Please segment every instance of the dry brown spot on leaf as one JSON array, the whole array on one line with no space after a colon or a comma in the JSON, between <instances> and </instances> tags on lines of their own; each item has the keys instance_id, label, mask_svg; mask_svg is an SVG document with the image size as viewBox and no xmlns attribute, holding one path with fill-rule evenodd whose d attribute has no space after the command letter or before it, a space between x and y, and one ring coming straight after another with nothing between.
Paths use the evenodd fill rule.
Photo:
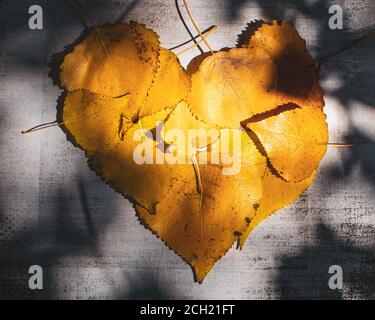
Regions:
<instances>
[{"instance_id":1,"label":"dry brown spot on leaf","mask_svg":"<svg viewBox=\"0 0 375 320\"><path fill-rule=\"evenodd\" d=\"M240 237L239 243L242 249L248 237L258 224L263 221L278 210L290 204L298 198L312 183L315 177L315 173L310 177L300 182L295 183L287 182L274 175L266 165L264 165L264 172L262 184L263 188L263 192L262 196L257 204L255 216L249 220L249 225L245 232Z\"/></svg>"}]
</instances>

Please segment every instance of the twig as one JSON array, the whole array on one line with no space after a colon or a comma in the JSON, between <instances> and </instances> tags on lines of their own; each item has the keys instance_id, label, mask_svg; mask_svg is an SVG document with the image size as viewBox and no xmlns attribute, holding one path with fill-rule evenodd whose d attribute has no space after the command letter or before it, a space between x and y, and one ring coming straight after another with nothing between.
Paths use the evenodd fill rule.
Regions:
<instances>
[{"instance_id":1,"label":"twig","mask_svg":"<svg viewBox=\"0 0 375 320\"><path fill-rule=\"evenodd\" d=\"M180 9L179 2L179 0L175 0L175 3L178 14L183 24L189 35L195 43L197 43L193 35L185 21L185 20ZM204 52L200 45L198 43L197 47L201 53L202 55Z\"/></svg>"},{"instance_id":2,"label":"twig","mask_svg":"<svg viewBox=\"0 0 375 320\"><path fill-rule=\"evenodd\" d=\"M201 37L200 36L199 34L197 35L191 39L184 42L180 44L168 49L168 50L172 50L170 51L177 49L194 41L196 46L200 45L199 44L202 40L198 41L200 42L195 41L195 40ZM201 32L204 34L209 34L217 29L217 27L218 26L214 25Z\"/></svg>"},{"instance_id":3,"label":"twig","mask_svg":"<svg viewBox=\"0 0 375 320\"><path fill-rule=\"evenodd\" d=\"M198 32L200 36L203 40L205 44L212 54L214 54L214 52L209 44L200 30L194 19L195 18L193 18L187 3L187 0L183 0L185 7L185 8L190 19L197 32Z\"/></svg>"}]
</instances>

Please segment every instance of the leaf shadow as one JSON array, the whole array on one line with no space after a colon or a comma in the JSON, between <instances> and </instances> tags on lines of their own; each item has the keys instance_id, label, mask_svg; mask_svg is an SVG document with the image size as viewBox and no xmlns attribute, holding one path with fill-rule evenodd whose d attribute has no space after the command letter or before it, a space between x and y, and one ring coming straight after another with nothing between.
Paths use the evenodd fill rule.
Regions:
<instances>
[{"instance_id":1,"label":"leaf shadow","mask_svg":"<svg viewBox=\"0 0 375 320\"><path fill-rule=\"evenodd\" d=\"M341 239L331 228L322 223L317 225L316 238L313 245L306 245L300 249L296 255L283 257L279 266L276 280L278 288L276 289L279 294L281 299L331 299L335 300L340 299L375 299L375 276L373 269L375 258L375 250L373 249L360 247ZM332 274L327 273L331 265L338 265L342 267L343 271L343 284L344 290L333 290L329 288L328 282ZM366 231L368 237L375 234L375 229L351 224L344 224L342 228L343 233L351 233L355 232L359 233Z\"/></svg>"},{"instance_id":2,"label":"leaf shadow","mask_svg":"<svg viewBox=\"0 0 375 320\"><path fill-rule=\"evenodd\" d=\"M92 30L92 28L86 27L76 39L70 44L66 45L64 49L61 52L55 53L51 55L50 60L48 64L48 66L50 69L48 75L52 80L54 85L55 85L63 89L62 86L60 78L60 69L62 64L63 64L65 57L69 54L73 52L74 48L82 42Z\"/></svg>"},{"instance_id":3,"label":"leaf shadow","mask_svg":"<svg viewBox=\"0 0 375 320\"><path fill-rule=\"evenodd\" d=\"M123 11L118 17L115 22L116 23L120 23L124 21L124 19L127 19L135 8L143 1L141 0L132 0L128 6L127 4L127 6Z\"/></svg>"},{"instance_id":4,"label":"leaf shadow","mask_svg":"<svg viewBox=\"0 0 375 320\"><path fill-rule=\"evenodd\" d=\"M49 202L47 219L42 219L36 224L17 234L12 240L4 243L0 255L0 298L5 299L57 299L61 293L56 286L56 276L64 258L74 256L78 257L83 254L95 256L102 255L98 246L98 231L102 232L110 225L112 218L112 213L101 214L97 212L93 215L92 208L89 204L88 192L95 198L96 189L90 189L83 179L79 178L77 183L78 195L81 207L77 210L70 205L74 200L67 190L57 190L49 195L49 199L43 200ZM43 269L43 290L29 290L28 285L29 274L28 270L31 265L40 265ZM105 199L109 208L112 201L111 197Z\"/></svg>"},{"instance_id":5,"label":"leaf shadow","mask_svg":"<svg viewBox=\"0 0 375 320\"><path fill-rule=\"evenodd\" d=\"M166 285L159 280L157 276L151 269L147 271L142 271L138 272L133 276L124 275L124 277L128 278L129 283L128 286L128 290L118 292L113 294L115 299L124 300L172 300L174 295L167 287Z\"/></svg>"}]
</instances>

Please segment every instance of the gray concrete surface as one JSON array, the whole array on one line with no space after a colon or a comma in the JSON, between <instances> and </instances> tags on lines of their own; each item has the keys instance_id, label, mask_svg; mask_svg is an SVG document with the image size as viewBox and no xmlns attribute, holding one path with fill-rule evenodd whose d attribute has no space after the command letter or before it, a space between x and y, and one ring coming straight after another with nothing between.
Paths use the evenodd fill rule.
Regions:
<instances>
[{"instance_id":1,"label":"gray concrete surface","mask_svg":"<svg viewBox=\"0 0 375 320\"><path fill-rule=\"evenodd\" d=\"M375 208L374 190L375 186L375 79L375 46L373 42L365 42L333 59L327 64L322 75L322 83L325 90L331 142L369 141L355 148L330 148L322 164L314 184L299 200L262 223L250 237L243 251L231 250L214 268L202 285L194 284L190 267L138 223L132 205L107 186L88 168L83 152L68 142L59 127L25 137L20 135L21 130L56 118L56 101L61 93L50 78L48 65L51 55L60 52L77 38L83 30L82 16L72 1L2 0L0 4L0 271L0 298L53 299L167 298L206 299L293 299L297 298L350 299L375 299ZM220 28L209 40L215 49L236 45L237 37L250 21L257 19L285 19L291 21L306 40L310 50L316 58L333 52L354 38L374 29L375 2L371 0L297 0L272 1L268 0L190 0L192 11L202 29L214 24ZM98 25L107 22L135 20L145 23L159 32L164 47L171 47L190 38L177 13L174 0L80 1ZM28 30L28 9L31 4L40 4L44 9L45 28L41 31ZM34 292L28 288L28 267L35 263L44 267L44 290ZM344 9L344 30L329 30L328 25L328 6L339 3ZM341 292L328 289L328 267L335 264L341 265L344 272L344 287ZM184 65L199 51L193 50L181 58Z\"/></svg>"}]
</instances>

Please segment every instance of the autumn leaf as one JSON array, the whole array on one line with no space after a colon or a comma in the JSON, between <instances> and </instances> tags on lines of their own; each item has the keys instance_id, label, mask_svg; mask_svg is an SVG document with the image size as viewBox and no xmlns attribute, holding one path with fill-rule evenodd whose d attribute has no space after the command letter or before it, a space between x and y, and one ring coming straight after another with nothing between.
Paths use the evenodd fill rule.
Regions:
<instances>
[{"instance_id":1,"label":"autumn leaf","mask_svg":"<svg viewBox=\"0 0 375 320\"><path fill-rule=\"evenodd\" d=\"M158 121L163 121L177 104L185 98L190 88L190 80L174 53L159 46L158 35L141 24L133 22L129 24L108 25L94 29L82 43L77 46L71 54L67 55L61 68L61 83L70 91L66 97L63 113L63 122L68 133L86 153L91 167L116 190L125 196L130 197L152 212L156 204L176 178L181 166L157 165L153 167L148 164L140 165L134 163L133 152L139 143L133 140L134 133L140 129L145 131L153 129ZM151 146L156 158L164 156L151 136L142 136L146 146ZM143 192L144 188L150 192Z\"/></svg>"},{"instance_id":2,"label":"autumn leaf","mask_svg":"<svg viewBox=\"0 0 375 320\"><path fill-rule=\"evenodd\" d=\"M156 33L137 23L133 22L93 28L89 35L78 45L74 48L73 52L67 55L61 67L61 84L69 91L80 89L85 89L92 92L112 97L118 97L128 93L132 94L129 104L135 114L142 105L155 77L158 65L159 51L159 39Z\"/></svg>"},{"instance_id":3,"label":"autumn leaf","mask_svg":"<svg viewBox=\"0 0 375 320\"><path fill-rule=\"evenodd\" d=\"M328 139L328 130L326 120L326 116L320 108L303 108L293 104L291 109L277 115L267 114L262 114L249 119L247 126L253 134L249 134L253 139L255 144L259 146L269 160L271 165L283 179L293 182L299 182L309 177L314 173L318 166L327 149Z\"/></svg>"},{"instance_id":4,"label":"autumn leaf","mask_svg":"<svg viewBox=\"0 0 375 320\"><path fill-rule=\"evenodd\" d=\"M192 167L185 171L182 178L175 183L168 194L156 207L156 214L152 215L138 205L137 211L142 221L173 250L192 266L196 281L201 283L213 266L232 246L235 241L246 231L256 212L256 206L262 195L262 179L266 162L254 145L249 140L244 132L238 132L242 136L241 153L241 171L235 175L222 175L223 164L215 165L199 165L202 183L203 196L198 192L195 173ZM222 153L219 146L223 143L227 145L230 140L217 142L214 152ZM224 149L230 149L226 145ZM236 154L236 149L232 152Z\"/></svg>"},{"instance_id":5,"label":"autumn leaf","mask_svg":"<svg viewBox=\"0 0 375 320\"><path fill-rule=\"evenodd\" d=\"M243 248L247 239L256 226L278 210L279 210L295 201L311 184L315 178L315 174L308 178L300 182L294 183L287 182L274 175L266 165L262 181L263 193L256 207L256 212L247 229L239 238L239 244L241 248Z\"/></svg>"},{"instance_id":6,"label":"autumn leaf","mask_svg":"<svg viewBox=\"0 0 375 320\"><path fill-rule=\"evenodd\" d=\"M85 151L91 168L100 175L102 179L123 195L132 198L153 213L156 204L168 193L174 182L189 165L151 164L136 164L133 156L137 147L143 149L142 139L152 157L165 157L163 151L157 148L157 144L153 137L148 135L142 135L142 130L146 132L154 128L156 123L165 119L172 110L166 109L153 115L145 117L134 123L127 117L127 104L130 97L112 98L103 96L83 90L78 90L69 93L66 97L63 112L64 125L69 136L74 137L74 141ZM136 134L139 141L133 139Z\"/></svg>"},{"instance_id":7,"label":"autumn leaf","mask_svg":"<svg viewBox=\"0 0 375 320\"><path fill-rule=\"evenodd\" d=\"M250 38L248 43L243 46L249 48L260 47L268 53L276 67L276 86L270 90L282 95L285 95L290 98L290 102L297 104L301 106L324 107L324 102L323 97L324 93L319 84L319 76L315 61L306 49L306 42L300 37L298 33L291 24L285 21L274 21L271 23L263 23Z\"/></svg>"},{"instance_id":8,"label":"autumn leaf","mask_svg":"<svg viewBox=\"0 0 375 320\"><path fill-rule=\"evenodd\" d=\"M120 97L129 93L128 113L131 118L138 118L153 114L167 108L172 108L180 101L185 98L190 88L190 80L185 71L181 66L176 56L170 51L160 47L159 38L155 32L136 22L131 22L130 24L124 23L93 28L89 35L66 56L61 68L60 76L63 87L70 91L81 89L111 97ZM169 89L166 95L165 89Z\"/></svg>"},{"instance_id":9,"label":"autumn leaf","mask_svg":"<svg viewBox=\"0 0 375 320\"><path fill-rule=\"evenodd\" d=\"M209 148L211 144L215 143L220 138L220 133L217 127L198 120L193 116L189 109L189 107L185 101L183 101L176 106L172 113L168 116L161 132L161 137L159 137L165 141L166 144L176 148L169 148L177 151L188 159L199 149Z\"/></svg>"},{"instance_id":10,"label":"autumn leaf","mask_svg":"<svg viewBox=\"0 0 375 320\"><path fill-rule=\"evenodd\" d=\"M176 165L161 164L156 165L150 164L139 165L134 163L133 156L137 143L132 140L135 130L139 129L137 124L127 120L126 111L129 97L113 98L99 95L83 90L78 90L69 93L65 100L64 113L64 121L66 128L79 146L85 150L91 166L108 184L125 196L130 197L136 201L138 214L145 224L193 267L197 281L201 282L216 262L226 253L241 234L245 232L251 220L255 215L255 204L259 202L262 192L262 176L265 160L244 132L237 131L243 142L235 148L231 147L233 137L224 141L217 141L210 151L200 152L210 158L212 154L221 155L230 151L233 158L240 151L246 155L241 157L241 170L237 175L223 176L223 167L229 166L220 162L216 165L199 165L203 191L198 190L196 173L192 164ZM186 105L182 102L167 120L166 125L177 125L176 121L190 118L186 128L199 128L204 131L200 122L190 115ZM152 129L157 121L165 119L171 111L165 110L158 114L140 119L143 130ZM147 142L157 156L160 151L155 140L146 136ZM102 116L101 110L106 110L107 118ZM237 192L228 197L231 190L239 190ZM87 117L85 122L75 120ZM251 190L242 187L251 185Z\"/></svg>"},{"instance_id":11,"label":"autumn leaf","mask_svg":"<svg viewBox=\"0 0 375 320\"><path fill-rule=\"evenodd\" d=\"M217 261L238 241L241 247L257 225L276 211L294 201L312 182L328 144L328 134L323 97L314 60L306 50L306 44L289 23L276 22L263 24L241 48L205 53L193 59L186 70L182 68L177 56L172 52L161 47L156 33L137 23L110 25L96 28L66 57L61 69L61 82L68 92L65 99L62 117L65 132L72 141L85 151L90 167L117 191L134 202L139 217L144 224L192 267L197 281L201 283Z\"/></svg>"},{"instance_id":12,"label":"autumn leaf","mask_svg":"<svg viewBox=\"0 0 375 320\"><path fill-rule=\"evenodd\" d=\"M192 75L192 87L187 101L194 115L199 119L206 122L228 128L236 128L240 127L240 122L257 114L266 112L286 103L294 103L301 106L324 107L322 91L319 87L317 73L313 59L306 50L305 43L288 23L281 23L275 22L270 25L266 24L259 28L246 47L232 49L215 53L204 60L199 66L199 70Z\"/></svg>"},{"instance_id":13,"label":"autumn leaf","mask_svg":"<svg viewBox=\"0 0 375 320\"><path fill-rule=\"evenodd\" d=\"M190 78L182 67L176 55L167 49L161 48L160 55L160 65L153 84L142 108L139 117L141 118L145 116L161 110L165 108L174 108L177 103L185 99L190 89L191 83Z\"/></svg>"}]
</instances>

